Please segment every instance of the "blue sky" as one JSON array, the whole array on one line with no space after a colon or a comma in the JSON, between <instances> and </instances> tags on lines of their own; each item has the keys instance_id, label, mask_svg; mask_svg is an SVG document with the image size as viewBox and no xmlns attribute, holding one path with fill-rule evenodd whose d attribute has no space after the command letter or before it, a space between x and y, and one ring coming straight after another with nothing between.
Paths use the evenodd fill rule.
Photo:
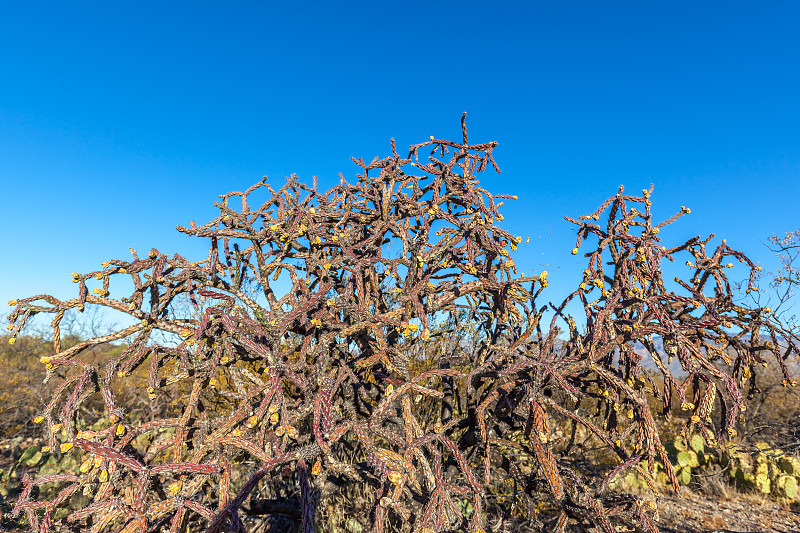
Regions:
<instances>
[{"instance_id":1,"label":"blue sky","mask_svg":"<svg viewBox=\"0 0 800 533\"><path fill-rule=\"evenodd\" d=\"M461 113L467 110L471 141L499 141L495 154L503 174L487 173L482 184L492 192L518 194L520 200L506 204L504 224L516 234L533 237L516 259L524 272L551 271L550 298L557 300L578 281L582 267L570 253L575 237L562 216L588 214L623 183L631 193L655 183L654 211L665 218L686 204L693 212L662 234L667 244L712 231L769 268L775 261L762 244L770 235L800 228L797 206L800 186L800 8L795 2L670 2L659 6L641 2L463 2L273 3L172 2L37 4L7 3L0 18L0 182L3 188L3 259L0 263L0 301L45 292L66 298L75 293L69 273L96 270L104 259L129 258L128 247L200 257L207 244L177 233L174 226L211 219L216 195L248 186L265 175L278 184L292 171L308 181L316 173L325 187L357 173L349 156L387 156L391 136L401 148L429 137L459 139Z\"/></svg>"}]
</instances>

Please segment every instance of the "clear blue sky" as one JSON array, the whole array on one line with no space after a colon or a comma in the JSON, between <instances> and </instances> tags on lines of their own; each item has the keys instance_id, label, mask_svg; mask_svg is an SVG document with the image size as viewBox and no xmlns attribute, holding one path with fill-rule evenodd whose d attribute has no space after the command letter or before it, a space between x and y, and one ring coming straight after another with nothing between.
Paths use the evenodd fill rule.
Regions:
<instances>
[{"instance_id":1,"label":"clear blue sky","mask_svg":"<svg viewBox=\"0 0 800 533\"><path fill-rule=\"evenodd\" d=\"M218 194L248 186L265 175L278 184L292 171L308 181L316 173L325 187L337 183L337 172L353 178L357 170L348 157L388 156L390 136L403 148L432 136L459 139L461 113L467 110L471 141L499 141L495 154L503 174L487 174L482 183L492 192L519 194L519 200L506 205L506 225L515 233L533 238L516 261L526 271L551 270L551 298L557 300L582 271L569 252L575 239L562 216L588 214L623 183L632 193L655 183L654 210L665 217L686 205L693 213L662 234L668 243L713 231L769 267L773 258L760 244L772 234L800 228L800 5L794 2L651 2L403 2L340 2L141 2L5 3L0 21L0 181L4 195L0 301L46 291L63 298L76 293L69 274L97 269L103 260L128 257L128 246L200 257L207 245L175 232L175 225L209 220Z\"/></svg>"}]
</instances>

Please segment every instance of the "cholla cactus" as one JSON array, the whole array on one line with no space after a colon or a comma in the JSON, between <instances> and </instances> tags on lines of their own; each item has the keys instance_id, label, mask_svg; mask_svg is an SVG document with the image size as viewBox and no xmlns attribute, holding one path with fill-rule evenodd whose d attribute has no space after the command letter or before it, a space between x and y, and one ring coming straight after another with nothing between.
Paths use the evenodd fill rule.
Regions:
<instances>
[{"instance_id":1,"label":"cholla cactus","mask_svg":"<svg viewBox=\"0 0 800 533\"><path fill-rule=\"evenodd\" d=\"M734 305L725 272L729 257L755 266L724 242L707 254L709 240L697 238L670 248L661 244L661 230L688 210L658 224L651 219L650 189L635 197L618 192L593 214L571 222L578 226L577 254L588 238L595 237L580 286L555 308L536 303L548 281L547 272L521 276L510 256L522 240L500 227L502 198L481 188L474 176L492 164L496 143L468 144L465 125L461 142L431 139L383 159L354 160L363 170L354 184L345 181L323 193L292 176L279 190L264 180L244 191L225 194L216 205L220 214L208 223L178 230L211 241L208 256L199 262L153 249L144 257L106 262L99 271L73 274L79 295L69 301L41 295L15 301L13 338L32 315L53 313L53 353L43 364L65 378L41 416L53 449L80 456L76 473L28 479L13 512L25 512L31 528L40 533L62 527L133 531L239 528L243 511L295 515L309 532L324 500L355 481L371 490L374 502L358 519L376 531L482 530L487 519L509 514L536 520L535 498L551 498L559 528L574 520L613 531L612 519L642 530L655 531L654 523L634 496L623 500L606 492L609 479L627 469L661 460L676 490L679 481L661 443L647 397L654 394L667 407L675 394L691 413L686 426L722 438L743 407L738 382L771 352L783 364L777 341L769 348L757 334L781 335L761 310ZM584 428L620 462L608 479L593 481L561 460L566 448L554 428L566 420ZM117 332L62 349L59 325L66 312L89 305L104 306L129 315L135 322ZM114 390L138 373L146 376L141 386L152 401L168 394L175 396L175 410L144 421L131 415ZM124 352L100 364L81 357L89 347L128 338ZM673 377L652 339L659 335L690 375L682 382ZM689 281L662 278L661 262L690 255ZM89 431L78 409L89 401L101 402L106 412L99 426ZM79 490L90 496L91 504L55 521L57 511ZM665 380L662 390L645 370L636 343L642 343ZM582 332L564 309L573 300L584 307L586 327ZM31 489L44 483L58 486L54 500L36 502ZM125 277L134 291L115 300L110 280ZM280 478L296 486L299 502L274 489ZM715 403L724 403L727 416L713 427L712 416ZM731 374L715 366L715 360L729 360L734 350ZM510 485L514 492L501 503L491 496ZM183 303L192 306L194 313L181 313ZM595 223L608 210L605 225Z\"/></svg>"}]
</instances>

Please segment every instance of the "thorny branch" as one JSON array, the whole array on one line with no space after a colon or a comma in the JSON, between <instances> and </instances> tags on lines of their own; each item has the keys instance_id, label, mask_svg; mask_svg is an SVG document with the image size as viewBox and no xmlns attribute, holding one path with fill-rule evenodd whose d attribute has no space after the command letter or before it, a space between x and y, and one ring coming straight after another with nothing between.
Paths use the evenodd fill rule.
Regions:
<instances>
[{"instance_id":1,"label":"thorny branch","mask_svg":"<svg viewBox=\"0 0 800 533\"><path fill-rule=\"evenodd\" d=\"M99 271L73 275L79 296L63 301L44 294L18 300L11 315L14 337L35 313L53 313L53 355L42 360L50 371L67 375L42 415L52 448L83 454L84 462L75 474L28 479L13 513L25 512L32 529L41 533L75 526L98 532L111 523L124 533L151 531L166 524L173 533L191 523L208 531L240 528L245 500L284 468L300 483L300 508L273 499L260 507L296 517L310 533L317 502L352 480L373 488L376 502L368 514L373 532L392 527L422 532L464 528L477 533L499 508L486 498L507 478L518 487L516 502L535 520L534 496L545 491L560 511L557 528L575 519L613 532L612 519L644 531L658 531L639 498L621 499L563 461L564 443L554 435L553 421L569 420L587 429L620 461L616 472L661 460L679 491L646 398L656 396L667 412L674 396L690 414L684 430L720 440L732 434L743 405L740 390L770 356L786 371L785 359L798 349L763 309L735 305L726 273L731 258L757 270L749 259L723 242L715 247L699 236L671 248L661 244L661 231L688 209L659 224L652 221L650 189L635 197L619 191L590 216L566 219L579 227L574 255L591 239L581 285L544 319L549 307L537 305L548 274L520 277L510 254L522 241L497 225L504 198L482 189L474 175L495 164L492 143L469 145L462 117L463 143L434 139L411 146L407 156L399 155L392 140L392 156L367 162L354 158L362 173L322 193L292 176L277 191L265 179L242 192L226 193L216 205L220 214L207 224L177 230L212 242L207 258L197 262L153 249L144 257L106 262ZM150 398L172 391L183 399L178 414L136 423L117 402L111 384L145 372ZM102 305L135 318L133 326L62 349L60 324L69 310ZM77 408L96 396L103 400L109 424L99 431L87 431ZM123 353L99 366L80 358L90 346L129 338ZM56 522L55 511L81 489L93 503ZM689 279L663 280L661 264L688 256ZM36 502L31 490L44 482L64 485L55 500ZM125 276L132 281L134 292L117 300L110 297L110 279ZM584 307L584 331L564 309L574 299ZM668 365L675 356L689 375L674 378ZM663 379L657 382L642 363L650 358ZM160 342L154 332L174 336L175 343ZM186 301L195 311L187 315L178 311ZM662 338L666 359L655 345Z\"/></svg>"}]
</instances>

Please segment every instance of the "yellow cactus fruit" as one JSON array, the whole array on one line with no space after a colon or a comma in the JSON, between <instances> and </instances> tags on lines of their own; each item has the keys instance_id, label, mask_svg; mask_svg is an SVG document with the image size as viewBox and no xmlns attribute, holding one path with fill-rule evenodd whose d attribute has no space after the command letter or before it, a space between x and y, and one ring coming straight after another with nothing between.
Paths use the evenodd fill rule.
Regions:
<instances>
[{"instance_id":1,"label":"yellow cactus fruit","mask_svg":"<svg viewBox=\"0 0 800 533\"><path fill-rule=\"evenodd\" d=\"M402 482L403 478L402 474L396 471L390 471L387 476L390 482L396 485L400 484Z\"/></svg>"},{"instance_id":2,"label":"yellow cactus fruit","mask_svg":"<svg viewBox=\"0 0 800 533\"><path fill-rule=\"evenodd\" d=\"M93 458L89 458L86 460L80 465L79 470L81 473L85 473L89 472L92 468L93 464Z\"/></svg>"}]
</instances>

